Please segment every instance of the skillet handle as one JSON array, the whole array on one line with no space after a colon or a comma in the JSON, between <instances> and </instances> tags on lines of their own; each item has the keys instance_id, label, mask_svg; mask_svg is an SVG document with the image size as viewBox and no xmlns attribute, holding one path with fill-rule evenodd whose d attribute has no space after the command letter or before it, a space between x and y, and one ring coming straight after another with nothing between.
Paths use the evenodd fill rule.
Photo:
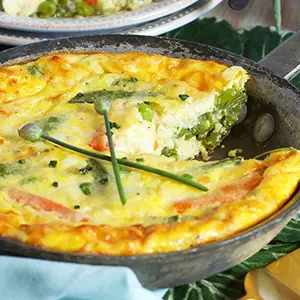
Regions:
<instances>
[{"instance_id":1,"label":"skillet handle","mask_svg":"<svg viewBox=\"0 0 300 300\"><path fill-rule=\"evenodd\" d=\"M290 81L291 80L300 73L300 30L291 37L271 52L261 60L260 59L259 64L267 68L275 73L280 76Z\"/></svg>"}]
</instances>

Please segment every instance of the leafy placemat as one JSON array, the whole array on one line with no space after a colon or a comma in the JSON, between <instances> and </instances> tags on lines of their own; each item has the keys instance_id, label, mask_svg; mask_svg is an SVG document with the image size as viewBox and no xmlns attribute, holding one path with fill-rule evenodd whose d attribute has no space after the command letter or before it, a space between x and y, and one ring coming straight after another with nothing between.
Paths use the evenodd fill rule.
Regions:
<instances>
[{"instance_id":1,"label":"leafy placemat","mask_svg":"<svg viewBox=\"0 0 300 300\"><path fill-rule=\"evenodd\" d=\"M164 297L165 300L226 300L237 299L245 294L243 282L245 276L249 270L264 267L280 257L300 247L300 214L294 218L274 240L255 255L232 269L223 272L204 280L171 289L167 293ZM197 42L217 47L249 58L257 62L293 34L292 32L279 33L271 28L258 26L250 30L244 30L236 31L227 21L217 21L216 18L208 18L197 20L179 29L169 32L163 36L169 37ZM300 88L300 75L293 80L293 84Z\"/></svg>"}]
</instances>

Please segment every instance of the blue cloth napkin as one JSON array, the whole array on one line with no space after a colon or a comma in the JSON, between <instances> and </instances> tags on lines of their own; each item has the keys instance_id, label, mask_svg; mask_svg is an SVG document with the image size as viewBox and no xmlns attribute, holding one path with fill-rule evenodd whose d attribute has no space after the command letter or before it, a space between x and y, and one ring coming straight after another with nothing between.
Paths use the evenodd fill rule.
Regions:
<instances>
[{"instance_id":1,"label":"blue cloth napkin","mask_svg":"<svg viewBox=\"0 0 300 300\"><path fill-rule=\"evenodd\" d=\"M160 300L166 291L165 289L154 291L148 290L142 287L135 274L132 270L126 267L100 266L87 265L48 261L44 260L7 256L0 256L0 299L11 300Z\"/></svg>"}]
</instances>

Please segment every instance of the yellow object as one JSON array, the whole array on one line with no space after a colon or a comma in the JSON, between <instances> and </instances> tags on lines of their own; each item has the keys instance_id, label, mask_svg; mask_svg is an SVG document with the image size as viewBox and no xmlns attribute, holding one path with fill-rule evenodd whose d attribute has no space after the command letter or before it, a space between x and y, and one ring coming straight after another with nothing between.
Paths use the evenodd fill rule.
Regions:
<instances>
[{"instance_id":1,"label":"yellow object","mask_svg":"<svg viewBox=\"0 0 300 300\"><path fill-rule=\"evenodd\" d=\"M251 271L248 273L245 279L245 287L247 294L239 300L300 300L300 278L299 274L300 260L300 249L298 249L275 261L263 269L259 269Z\"/></svg>"}]
</instances>

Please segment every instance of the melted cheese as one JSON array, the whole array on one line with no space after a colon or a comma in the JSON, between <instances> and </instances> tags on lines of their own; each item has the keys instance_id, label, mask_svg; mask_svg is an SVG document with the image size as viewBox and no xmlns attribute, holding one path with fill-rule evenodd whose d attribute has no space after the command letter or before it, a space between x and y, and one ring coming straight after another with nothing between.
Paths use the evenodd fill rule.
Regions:
<instances>
[{"instance_id":1,"label":"melted cheese","mask_svg":"<svg viewBox=\"0 0 300 300\"><path fill-rule=\"evenodd\" d=\"M216 102L221 93L229 89L243 90L248 77L244 69L236 66L230 67L210 61L183 60L137 53L103 54L65 54L43 57L27 64L0 67L0 82L0 235L44 248L61 251L111 254L115 255L150 253L179 250L225 238L256 224L278 210L290 197L298 186L300 175L300 152L293 150L273 154L266 161L232 159L224 161L206 163L188 159L207 150L200 140L178 137L180 128L191 128L197 124L199 116L216 109ZM181 175L188 174L194 180L207 186L210 192L204 192L163 177L125 167L121 168L122 180L127 200L126 206L122 206L116 186L111 164L103 161L91 162L87 157L54 145L44 140L33 143L20 138L17 131L20 126L33 121L43 126L49 126L49 135L73 145L90 150L93 141L105 146L105 134L103 116L96 113L92 104L84 103L69 103L79 93L87 93L101 90L120 92L134 93L127 97L117 96L111 100L110 120L120 125L111 129L118 158L125 156L132 161L143 158L141 163ZM149 103L153 112L152 121L144 120L139 110L140 103ZM164 147L177 148L177 158L160 156ZM183 102L178 95L189 95ZM51 167L50 161L58 162L55 168ZM215 124L220 131L224 129L220 124Z\"/></svg>"},{"instance_id":2,"label":"melted cheese","mask_svg":"<svg viewBox=\"0 0 300 300\"><path fill-rule=\"evenodd\" d=\"M178 159L189 159L202 152L203 157L207 157L206 147L193 136L188 142L183 137L178 138L179 129L186 127L191 128L197 124L199 116L214 110L216 101L220 93L231 87L242 91L248 78L245 70L239 67L230 67L210 61L181 60L155 55L149 55L138 53L124 53L126 54L58 55L40 58L36 61L25 64L0 68L0 116L5 122L0 123L0 136L9 138L16 135L18 128L27 122L29 115L33 121L47 115L68 115L68 121L65 128L68 133L66 135L63 125L57 137L79 145L76 139L81 141L81 146L86 145L96 131L104 126L103 119L90 112L84 113L88 108L82 104L80 108L75 105L65 104L79 93L85 93L100 90L135 92L135 96L112 100L110 119L122 127L118 130L113 129L116 151L119 156L136 155L146 153L159 155L165 147L177 149ZM139 112L138 105L143 102L150 102L154 115L152 121L144 120ZM188 99L182 101L178 95L189 95ZM76 132L82 132L85 136L76 137ZM216 130L223 131L222 127L216 124ZM131 83L129 78L135 78L137 82ZM86 129L77 131L79 127Z\"/></svg>"}]
</instances>

